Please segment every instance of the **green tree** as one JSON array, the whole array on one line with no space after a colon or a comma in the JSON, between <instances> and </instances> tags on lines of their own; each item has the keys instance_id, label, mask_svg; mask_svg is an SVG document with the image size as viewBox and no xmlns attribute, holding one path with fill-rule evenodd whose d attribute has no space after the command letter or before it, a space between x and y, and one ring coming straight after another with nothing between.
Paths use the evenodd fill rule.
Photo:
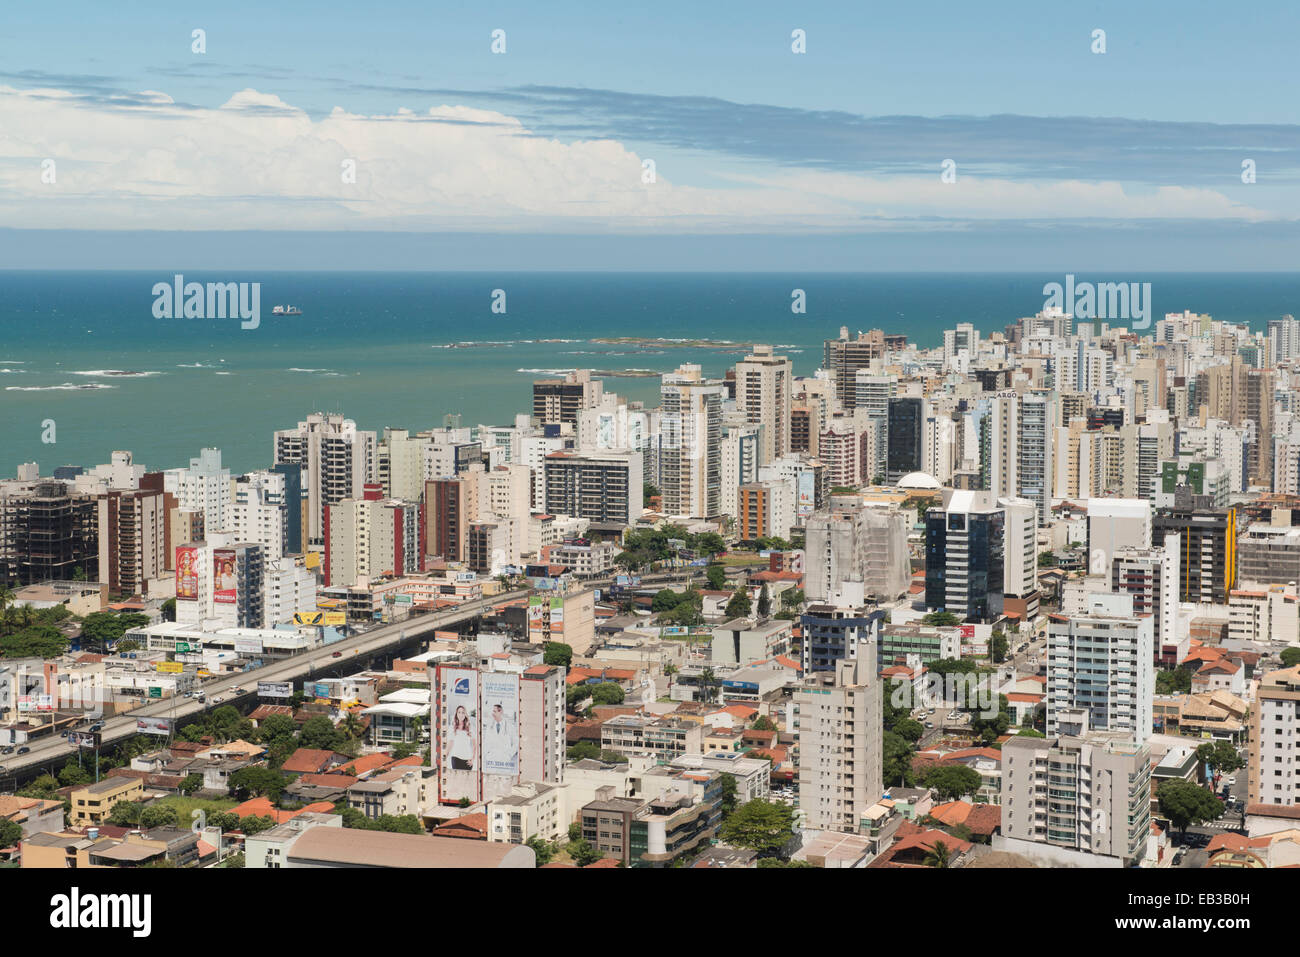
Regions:
<instances>
[{"instance_id":1,"label":"green tree","mask_svg":"<svg viewBox=\"0 0 1300 957\"><path fill-rule=\"evenodd\" d=\"M990 650L994 663L1000 663L1006 661L1009 649L1009 642L1005 635L1001 629L996 629L992 632L990 644Z\"/></svg>"},{"instance_id":2,"label":"green tree","mask_svg":"<svg viewBox=\"0 0 1300 957\"><path fill-rule=\"evenodd\" d=\"M805 860L782 860L778 858L761 858L756 863L757 867L761 869L780 868L815 868L815 865Z\"/></svg>"},{"instance_id":3,"label":"green tree","mask_svg":"<svg viewBox=\"0 0 1300 957\"><path fill-rule=\"evenodd\" d=\"M1191 672L1182 667L1173 669L1156 670L1156 694L1181 694L1191 692Z\"/></svg>"},{"instance_id":4,"label":"green tree","mask_svg":"<svg viewBox=\"0 0 1300 957\"><path fill-rule=\"evenodd\" d=\"M26 627L0 638L0 657L11 658L20 658L31 657L47 659L57 657L65 653L69 645L68 640L60 630L50 625L37 624Z\"/></svg>"},{"instance_id":5,"label":"green tree","mask_svg":"<svg viewBox=\"0 0 1300 957\"><path fill-rule=\"evenodd\" d=\"M286 739L292 741L297 732L297 724L290 716L281 714L273 714L261 720L257 730L257 737L259 742L268 746Z\"/></svg>"},{"instance_id":6,"label":"green tree","mask_svg":"<svg viewBox=\"0 0 1300 957\"><path fill-rule=\"evenodd\" d=\"M643 484L643 499L647 507L651 498L658 497L661 493L657 487L647 482Z\"/></svg>"},{"instance_id":7,"label":"green tree","mask_svg":"<svg viewBox=\"0 0 1300 957\"><path fill-rule=\"evenodd\" d=\"M581 826L579 822L573 820L568 827L568 841L573 842L581 839Z\"/></svg>"},{"instance_id":8,"label":"green tree","mask_svg":"<svg viewBox=\"0 0 1300 957\"><path fill-rule=\"evenodd\" d=\"M778 729L773 721L768 717L764 715L759 715L750 727L754 730L763 731L775 731Z\"/></svg>"},{"instance_id":9,"label":"green tree","mask_svg":"<svg viewBox=\"0 0 1300 957\"><path fill-rule=\"evenodd\" d=\"M805 592L801 589L790 588L782 592L780 597L783 608L796 608L805 602Z\"/></svg>"},{"instance_id":10,"label":"green tree","mask_svg":"<svg viewBox=\"0 0 1300 957\"><path fill-rule=\"evenodd\" d=\"M570 667L573 656L573 646L560 642L551 641L545 643L543 650L544 656L544 664L552 666Z\"/></svg>"},{"instance_id":11,"label":"green tree","mask_svg":"<svg viewBox=\"0 0 1300 957\"><path fill-rule=\"evenodd\" d=\"M259 766L248 766L232 773L229 777L229 788L243 799L252 796L266 796L273 801L277 800L287 784L280 772Z\"/></svg>"},{"instance_id":12,"label":"green tree","mask_svg":"<svg viewBox=\"0 0 1300 957\"><path fill-rule=\"evenodd\" d=\"M555 852L554 848L550 843L543 841L538 835L534 835L525 842L527 846L533 849L535 853L537 866L542 866L548 863L553 859Z\"/></svg>"},{"instance_id":13,"label":"green tree","mask_svg":"<svg viewBox=\"0 0 1300 957\"><path fill-rule=\"evenodd\" d=\"M298 742L300 747L317 750L337 750L342 744L345 736L334 725L329 718L323 715L316 715L307 720L300 731Z\"/></svg>"},{"instance_id":14,"label":"green tree","mask_svg":"<svg viewBox=\"0 0 1300 957\"><path fill-rule=\"evenodd\" d=\"M604 854L583 837L569 843L567 849L576 866L585 867L604 858Z\"/></svg>"},{"instance_id":15,"label":"green tree","mask_svg":"<svg viewBox=\"0 0 1300 957\"><path fill-rule=\"evenodd\" d=\"M225 868L244 868L246 864L245 852L241 851L232 855L225 859L221 866Z\"/></svg>"},{"instance_id":16,"label":"green tree","mask_svg":"<svg viewBox=\"0 0 1300 957\"><path fill-rule=\"evenodd\" d=\"M982 783L979 773L973 769L961 764L949 764L929 768L922 777L922 784L935 792L940 801L952 801L977 792Z\"/></svg>"},{"instance_id":17,"label":"green tree","mask_svg":"<svg viewBox=\"0 0 1300 957\"><path fill-rule=\"evenodd\" d=\"M118 801L114 805L107 819L111 825L125 827L134 827L138 825L141 818L142 808L138 803L127 801Z\"/></svg>"},{"instance_id":18,"label":"green tree","mask_svg":"<svg viewBox=\"0 0 1300 957\"><path fill-rule=\"evenodd\" d=\"M622 704L625 699L625 693L621 686L612 682L602 682L591 686L588 686L594 705L615 705Z\"/></svg>"},{"instance_id":19,"label":"green tree","mask_svg":"<svg viewBox=\"0 0 1300 957\"><path fill-rule=\"evenodd\" d=\"M181 794L190 795L202 787L203 781L203 775L196 773L192 773L187 775L178 788Z\"/></svg>"},{"instance_id":20,"label":"green tree","mask_svg":"<svg viewBox=\"0 0 1300 957\"><path fill-rule=\"evenodd\" d=\"M269 829L275 826L275 822L271 816L265 816L249 815L242 819L239 829L246 835L253 835Z\"/></svg>"},{"instance_id":21,"label":"green tree","mask_svg":"<svg viewBox=\"0 0 1300 957\"><path fill-rule=\"evenodd\" d=\"M922 619L923 624L929 626L956 626L962 624L962 619L958 616L952 613L945 611L936 611L925 615Z\"/></svg>"},{"instance_id":22,"label":"green tree","mask_svg":"<svg viewBox=\"0 0 1300 957\"><path fill-rule=\"evenodd\" d=\"M683 596L669 588L665 588L658 591L652 600L651 611L657 613L669 611L675 608L681 601Z\"/></svg>"},{"instance_id":23,"label":"green tree","mask_svg":"<svg viewBox=\"0 0 1300 957\"><path fill-rule=\"evenodd\" d=\"M1037 562L1040 568L1053 567L1057 564L1057 559L1053 552L1049 550L1039 554Z\"/></svg>"},{"instance_id":24,"label":"green tree","mask_svg":"<svg viewBox=\"0 0 1300 957\"><path fill-rule=\"evenodd\" d=\"M737 805L736 799L737 791L737 786L735 777L729 773L724 772L719 777L722 793L720 807L722 820L725 821L734 811Z\"/></svg>"},{"instance_id":25,"label":"green tree","mask_svg":"<svg viewBox=\"0 0 1300 957\"><path fill-rule=\"evenodd\" d=\"M601 751L600 747L592 741L580 741L568 747L566 754L569 761L574 762L589 758L594 759L599 759Z\"/></svg>"},{"instance_id":26,"label":"green tree","mask_svg":"<svg viewBox=\"0 0 1300 957\"><path fill-rule=\"evenodd\" d=\"M747 617L751 611L751 601L746 588L742 585L736 589L725 608L725 615L730 619Z\"/></svg>"},{"instance_id":27,"label":"green tree","mask_svg":"<svg viewBox=\"0 0 1300 957\"><path fill-rule=\"evenodd\" d=\"M722 537L715 532L706 532L693 536L690 540L690 548L700 556L710 558L715 555L726 551L726 544Z\"/></svg>"},{"instance_id":28,"label":"green tree","mask_svg":"<svg viewBox=\"0 0 1300 957\"><path fill-rule=\"evenodd\" d=\"M1012 717L1006 695L998 695L998 709L995 715L991 716L986 715L982 710L975 711L970 722L971 731L979 737L984 746L990 746L1012 726Z\"/></svg>"},{"instance_id":29,"label":"green tree","mask_svg":"<svg viewBox=\"0 0 1300 957\"><path fill-rule=\"evenodd\" d=\"M905 717L897 721L892 729L894 733L912 745L916 744L924 735L924 728L921 723L909 717Z\"/></svg>"},{"instance_id":30,"label":"green tree","mask_svg":"<svg viewBox=\"0 0 1300 957\"><path fill-rule=\"evenodd\" d=\"M935 868L946 868L950 867L950 850L945 842L941 841L936 841L931 851L926 854L923 860L924 866Z\"/></svg>"},{"instance_id":31,"label":"green tree","mask_svg":"<svg viewBox=\"0 0 1300 957\"><path fill-rule=\"evenodd\" d=\"M1218 772L1225 773L1230 773L1244 767L1244 762L1234 747L1227 741L1205 742L1197 748L1197 756L1200 761L1209 765Z\"/></svg>"},{"instance_id":32,"label":"green tree","mask_svg":"<svg viewBox=\"0 0 1300 957\"><path fill-rule=\"evenodd\" d=\"M758 615L762 618L766 618L770 615L772 603L767 583L764 583L761 587L757 605Z\"/></svg>"},{"instance_id":33,"label":"green tree","mask_svg":"<svg viewBox=\"0 0 1300 957\"><path fill-rule=\"evenodd\" d=\"M178 822L178 814L176 809L173 805L151 804L143 808L140 813L139 826L143 829L151 829L159 827L169 827L176 826Z\"/></svg>"},{"instance_id":34,"label":"green tree","mask_svg":"<svg viewBox=\"0 0 1300 957\"><path fill-rule=\"evenodd\" d=\"M1300 647L1292 646L1284 649L1280 652L1280 657L1283 667L1288 668L1294 667L1296 664L1300 664Z\"/></svg>"},{"instance_id":35,"label":"green tree","mask_svg":"<svg viewBox=\"0 0 1300 957\"><path fill-rule=\"evenodd\" d=\"M173 622L176 620L176 598L169 598L163 602L160 610L164 621Z\"/></svg>"},{"instance_id":36,"label":"green tree","mask_svg":"<svg viewBox=\"0 0 1300 957\"><path fill-rule=\"evenodd\" d=\"M75 760L70 759L60 771L58 777L61 785L65 787L86 784L92 780L92 775L79 765Z\"/></svg>"},{"instance_id":37,"label":"green tree","mask_svg":"<svg viewBox=\"0 0 1300 957\"><path fill-rule=\"evenodd\" d=\"M721 591L726 590L727 584L727 580L724 565L711 565L706 568L706 576L710 590Z\"/></svg>"},{"instance_id":38,"label":"green tree","mask_svg":"<svg viewBox=\"0 0 1300 957\"><path fill-rule=\"evenodd\" d=\"M712 668L704 668L701 672L699 678L699 686L701 690L703 699L706 703L714 701L720 682Z\"/></svg>"},{"instance_id":39,"label":"green tree","mask_svg":"<svg viewBox=\"0 0 1300 957\"><path fill-rule=\"evenodd\" d=\"M761 857L779 856L793 835L793 809L782 803L753 799L738 807L722 825L719 831L719 838L729 844L754 850Z\"/></svg>"},{"instance_id":40,"label":"green tree","mask_svg":"<svg viewBox=\"0 0 1300 957\"><path fill-rule=\"evenodd\" d=\"M0 818L0 848L8 848L17 846L23 837L23 833L21 825L6 818Z\"/></svg>"},{"instance_id":41,"label":"green tree","mask_svg":"<svg viewBox=\"0 0 1300 957\"><path fill-rule=\"evenodd\" d=\"M1184 834L1188 826L1218 819L1224 812L1223 802L1205 788L1183 779L1171 779L1161 783L1156 791L1160 813Z\"/></svg>"},{"instance_id":42,"label":"green tree","mask_svg":"<svg viewBox=\"0 0 1300 957\"><path fill-rule=\"evenodd\" d=\"M882 736L882 780L886 788L894 786L910 787L915 785L915 777L912 765L913 750L905 739L893 731L885 731Z\"/></svg>"}]
</instances>

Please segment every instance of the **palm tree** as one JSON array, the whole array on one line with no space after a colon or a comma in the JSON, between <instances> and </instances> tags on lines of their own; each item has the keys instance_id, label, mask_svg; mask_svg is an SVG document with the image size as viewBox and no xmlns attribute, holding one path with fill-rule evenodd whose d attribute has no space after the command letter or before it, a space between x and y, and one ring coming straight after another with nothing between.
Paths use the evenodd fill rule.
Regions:
<instances>
[{"instance_id":1,"label":"palm tree","mask_svg":"<svg viewBox=\"0 0 1300 957\"><path fill-rule=\"evenodd\" d=\"M944 841L937 841L930 852L926 854L923 862L925 866L935 868L946 868L950 867L950 851Z\"/></svg>"},{"instance_id":2,"label":"palm tree","mask_svg":"<svg viewBox=\"0 0 1300 957\"><path fill-rule=\"evenodd\" d=\"M712 702L714 698L715 689L717 682L715 674L712 668L706 668L701 671L700 681L704 694L704 698L706 702Z\"/></svg>"},{"instance_id":3,"label":"palm tree","mask_svg":"<svg viewBox=\"0 0 1300 957\"><path fill-rule=\"evenodd\" d=\"M6 622L11 621L12 602L16 599L14 593L7 585L0 585L0 612Z\"/></svg>"},{"instance_id":4,"label":"palm tree","mask_svg":"<svg viewBox=\"0 0 1300 957\"><path fill-rule=\"evenodd\" d=\"M364 730L361 722L354 712L349 711L344 718L342 724L342 729L349 738L354 740L359 739Z\"/></svg>"}]
</instances>

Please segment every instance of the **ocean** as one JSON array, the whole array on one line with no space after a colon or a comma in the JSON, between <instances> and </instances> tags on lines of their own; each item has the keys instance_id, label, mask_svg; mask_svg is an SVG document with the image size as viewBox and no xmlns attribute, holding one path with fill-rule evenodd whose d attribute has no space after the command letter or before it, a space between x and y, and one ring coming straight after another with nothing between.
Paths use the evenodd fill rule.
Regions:
<instances>
[{"instance_id":1,"label":"ocean","mask_svg":"<svg viewBox=\"0 0 1300 957\"><path fill-rule=\"evenodd\" d=\"M605 380L606 390L656 403L658 374L692 361L719 378L752 342L769 342L791 357L797 375L811 374L820 364L823 340L843 327L905 333L922 347L941 344L943 330L967 320L988 334L1044 307L1043 284L1065 280L1053 274L860 274L354 273L185 274L185 282L261 282L261 322L257 329L241 329L239 319L158 319L153 316L153 284L173 282L170 272L0 272L0 410L0 475L11 476L19 463L37 461L43 475L62 465L94 466L122 448L151 470L185 465L205 445L221 448L224 464L237 473L270 465L274 429L291 427L312 411L342 412L366 429L438 427L446 414L459 414L461 425L506 424L531 408L531 380L577 367L620 373ZM1261 328L1267 320L1300 310L1300 273L1078 275L1078 281L1150 281L1153 319L1186 309ZM806 291L807 313L791 314L793 289ZM275 304L298 305L301 316L272 317ZM503 290L505 313L493 312L494 290Z\"/></svg>"}]
</instances>

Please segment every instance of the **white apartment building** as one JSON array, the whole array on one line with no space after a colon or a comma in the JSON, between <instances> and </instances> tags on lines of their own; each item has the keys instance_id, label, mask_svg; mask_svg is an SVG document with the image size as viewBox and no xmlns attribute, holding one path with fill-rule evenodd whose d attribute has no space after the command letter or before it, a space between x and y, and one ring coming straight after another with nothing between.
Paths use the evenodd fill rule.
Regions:
<instances>
[{"instance_id":1,"label":"white apartment building","mask_svg":"<svg viewBox=\"0 0 1300 957\"><path fill-rule=\"evenodd\" d=\"M358 430L355 423L339 414L315 412L295 428L274 432L274 464L299 464L303 466L308 501L307 540L314 545L323 545L325 508L349 498L360 498L366 484L377 479L377 440L374 432Z\"/></svg>"},{"instance_id":2,"label":"white apartment building","mask_svg":"<svg viewBox=\"0 0 1300 957\"><path fill-rule=\"evenodd\" d=\"M233 483L234 497L229 509L229 528L240 541L253 542L262 545L264 557L268 562L278 560L284 554L287 534L287 509L285 475L270 471L256 471L241 477Z\"/></svg>"},{"instance_id":3,"label":"white apartment building","mask_svg":"<svg viewBox=\"0 0 1300 957\"><path fill-rule=\"evenodd\" d=\"M1151 735L1154 686L1154 625L1151 617L1134 618L1132 597L1125 594L1094 594L1087 596L1089 611L1083 616L1051 615L1048 631L1047 658L1046 729L1049 737L1063 733L1062 726L1074 710L1087 710L1091 729L1121 732L1140 744Z\"/></svg>"},{"instance_id":4,"label":"white apartment building","mask_svg":"<svg viewBox=\"0 0 1300 957\"><path fill-rule=\"evenodd\" d=\"M772 345L755 343L752 354L736 364L736 407L749 423L763 425L762 447L763 461L769 461L790 452L791 400L793 373L792 363L788 357L775 355Z\"/></svg>"},{"instance_id":5,"label":"white apartment building","mask_svg":"<svg viewBox=\"0 0 1300 957\"><path fill-rule=\"evenodd\" d=\"M1250 749L1248 771L1248 803L1294 807L1300 794L1300 719L1300 665L1267 673L1262 677L1250 718Z\"/></svg>"},{"instance_id":6,"label":"white apartment building","mask_svg":"<svg viewBox=\"0 0 1300 957\"><path fill-rule=\"evenodd\" d=\"M720 382L705 379L698 364L684 364L675 371L662 376L661 395L660 489L663 497L663 511L669 515L711 519L721 514L721 435L722 407L726 397L726 387Z\"/></svg>"},{"instance_id":7,"label":"white apartment building","mask_svg":"<svg viewBox=\"0 0 1300 957\"><path fill-rule=\"evenodd\" d=\"M799 743L798 772L801 808L806 815L804 827L813 830L857 832L865 812L882 796L882 689L872 654L836 662L835 673L817 673L796 690L793 697L794 728Z\"/></svg>"},{"instance_id":8,"label":"white apartment building","mask_svg":"<svg viewBox=\"0 0 1300 957\"><path fill-rule=\"evenodd\" d=\"M265 569L265 594L264 605L266 627L292 622L294 614L300 612L310 612L316 610L317 576L294 558L283 558L267 561Z\"/></svg>"},{"instance_id":9,"label":"white apartment building","mask_svg":"<svg viewBox=\"0 0 1300 957\"><path fill-rule=\"evenodd\" d=\"M174 495L180 508L201 511L204 516L204 528L213 531L226 531L231 529L232 518L230 511L232 505L231 472L221 466L221 450L214 448L203 448L197 458L191 458L189 467L164 470L164 491Z\"/></svg>"}]
</instances>

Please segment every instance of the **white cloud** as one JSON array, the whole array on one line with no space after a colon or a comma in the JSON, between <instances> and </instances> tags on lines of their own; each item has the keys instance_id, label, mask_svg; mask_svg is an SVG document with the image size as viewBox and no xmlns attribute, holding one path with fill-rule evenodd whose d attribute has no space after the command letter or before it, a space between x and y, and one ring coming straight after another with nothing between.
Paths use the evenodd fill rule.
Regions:
<instances>
[{"instance_id":1,"label":"white cloud","mask_svg":"<svg viewBox=\"0 0 1300 957\"><path fill-rule=\"evenodd\" d=\"M1030 183L962 176L951 186L934 178L859 176L826 172L798 172L732 179L734 188L696 188L673 183L669 161L659 163L657 183L642 184L642 158L612 139L565 143L530 133L517 119L492 111L445 105L418 112L362 116L339 108L317 120L275 96L248 88L215 109L184 107L157 90L126 97L91 98L59 90L21 90L0 85L0 220L5 226L55 228L270 229L456 229L635 231L668 227L685 231L891 227L874 221L932 216L953 220L1084 217L1269 219L1269 214L1235 204L1217 191L1166 187L1145 195L1129 195L1118 183ZM42 183L41 162L49 157L57 163L57 183ZM356 160L356 183L343 183L340 175L344 159Z\"/></svg>"}]
</instances>

